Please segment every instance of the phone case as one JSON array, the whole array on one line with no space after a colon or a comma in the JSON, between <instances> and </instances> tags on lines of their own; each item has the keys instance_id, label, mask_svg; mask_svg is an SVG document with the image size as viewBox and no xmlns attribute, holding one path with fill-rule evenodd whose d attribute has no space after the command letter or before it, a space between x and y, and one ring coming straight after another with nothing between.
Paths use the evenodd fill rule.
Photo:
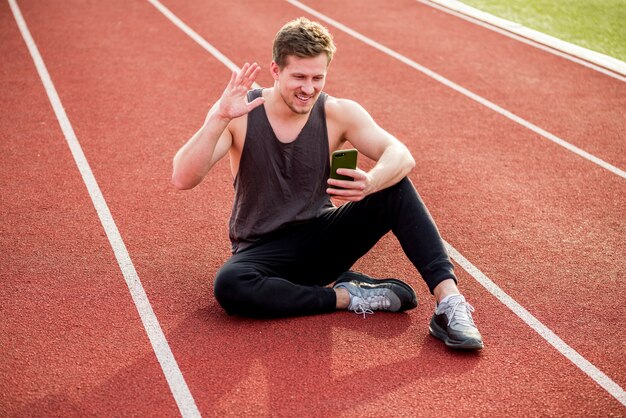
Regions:
<instances>
[{"instance_id":1,"label":"phone case","mask_svg":"<svg viewBox=\"0 0 626 418\"><path fill-rule=\"evenodd\" d=\"M357 165L357 159L358 151L355 149L341 149L333 152L331 162L331 172L330 177L334 179L343 180L355 180L351 177L337 174L336 171L339 168L346 168L355 169Z\"/></svg>"}]
</instances>

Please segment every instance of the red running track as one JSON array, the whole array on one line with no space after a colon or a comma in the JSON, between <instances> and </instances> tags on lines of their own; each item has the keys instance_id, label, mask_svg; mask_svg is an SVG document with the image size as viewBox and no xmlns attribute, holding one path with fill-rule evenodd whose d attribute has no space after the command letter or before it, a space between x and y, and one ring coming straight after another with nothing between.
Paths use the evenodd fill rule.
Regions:
<instances>
[{"instance_id":1,"label":"red running track","mask_svg":"<svg viewBox=\"0 0 626 418\"><path fill-rule=\"evenodd\" d=\"M219 97L230 71L146 2L54 1L43 3L30 0L18 2L199 411L204 415L372 416L490 415L624 415L626 408L458 267L462 289L477 309L475 317L485 337L486 349L478 354L455 353L426 334L433 301L392 237L387 237L356 266L373 275L405 277L416 289L422 306L406 315L378 314L365 318L344 312L319 317L257 322L225 316L212 297L212 278L229 253L226 226L233 195L227 161L222 161L199 188L178 193L169 184L172 156L200 124L210 104ZM625 316L623 283L626 259L625 180L575 155L332 27L339 49L326 85L328 93L360 101L384 127L407 143L419 163L412 178L432 212L445 239L530 312L621 387L626 386L625 333L618 319ZM6 3L1 3L1 27L2 69L2 251L0 412L4 415L176 415L178 410L26 48ZM413 1L311 2L310 6L618 167L624 169L625 84ZM282 1L190 2L170 0L165 5L236 64L256 60L267 68L273 34L287 20L305 13ZM258 84L269 86L270 77L263 73Z\"/></svg>"}]
</instances>

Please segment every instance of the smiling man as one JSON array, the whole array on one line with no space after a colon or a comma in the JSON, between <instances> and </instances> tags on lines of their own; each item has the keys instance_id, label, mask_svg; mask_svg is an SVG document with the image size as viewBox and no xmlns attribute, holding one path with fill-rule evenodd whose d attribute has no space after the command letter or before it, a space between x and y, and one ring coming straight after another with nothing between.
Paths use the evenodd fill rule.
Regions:
<instances>
[{"instance_id":1,"label":"smiling man","mask_svg":"<svg viewBox=\"0 0 626 418\"><path fill-rule=\"evenodd\" d=\"M416 294L409 285L397 279L376 279L349 269L389 231L393 232L435 298L437 305L430 324L430 333L454 348L477 350L483 347L482 338L471 317L473 309L459 292L453 268L435 224L407 175L415 165L409 150L396 138L377 125L365 109L354 101L328 96L323 90L335 49L331 35L318 23L300 18L286 24L275 36L270 71L275 83L271 88L250 90L260 70L257 64L245 64L240 71L234 72L221 98L212 106L202 126L174 157L172 183L179 189L193 188L203 180L216 162L229 153L235 196L229 227L233 255L218 272L214 285L216 299L228 313L257 318L320 314L345 309L364 314L379 310L401 312L417 307ZM371 170L341 169L337 173L350 177L351 181L330 179L330 153L347 142L376 163ZM332 205L331 196L348 202L339 207Z\"/></svg>"}]
</instances>

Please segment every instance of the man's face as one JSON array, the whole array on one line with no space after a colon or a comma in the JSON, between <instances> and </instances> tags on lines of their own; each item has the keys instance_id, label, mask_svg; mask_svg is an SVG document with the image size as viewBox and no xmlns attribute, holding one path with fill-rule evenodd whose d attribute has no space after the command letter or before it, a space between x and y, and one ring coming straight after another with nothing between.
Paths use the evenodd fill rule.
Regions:
<instances>
[{"instance_id":1,"label":"man's face","mask_svg":"<svg viewBox=\"0 0 626 418\"><path fill-rule=\"evenodd\" d=\"M294 56L287 56L285 67L281 70L276 63L272 62L271 67L272 74L277 83L278 90L285 103L294 113L301 114L307 114L312 108L325 84L325 79L328 67L328 57L323 53L315 57L307 58L302 58Z\"/></svg>"}]
</instances>

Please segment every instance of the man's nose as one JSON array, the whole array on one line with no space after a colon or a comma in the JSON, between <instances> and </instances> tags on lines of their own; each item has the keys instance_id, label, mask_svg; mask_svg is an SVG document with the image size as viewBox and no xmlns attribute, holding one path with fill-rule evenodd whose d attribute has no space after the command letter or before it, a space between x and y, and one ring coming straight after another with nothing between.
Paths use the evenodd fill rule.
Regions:
<instances>
[{"instance_id":1,"label":"man's nose","mask_svg":"<svg viewBox=\"0 0 626 418\"><path fill-rule=\"evenodd\" d=\"M313 94L314 90L314 88L312 82L308 81L305 81L301 88L304 93L307 94Z\"/></svg>"}]
</instances>

